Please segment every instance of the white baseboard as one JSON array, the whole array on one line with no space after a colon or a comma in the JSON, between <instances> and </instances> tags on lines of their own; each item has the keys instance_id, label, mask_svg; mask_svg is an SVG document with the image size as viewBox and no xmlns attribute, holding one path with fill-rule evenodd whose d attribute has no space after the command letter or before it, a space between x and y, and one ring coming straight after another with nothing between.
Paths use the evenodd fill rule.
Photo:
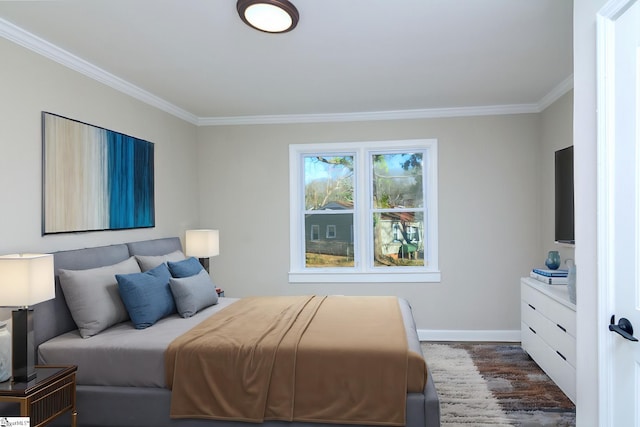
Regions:
<instances>
[{"instance_id":1,"label":"white baseboard","mask_svg":"<svg viewBox=\"0 0 640 427\"><path fill-rule=\"evenodd\" d=\"M521 342L521 331L519 330L433 330L419 329L417 330L420 341L444 341L467 342Z\"/></svg>"}]
</instances>

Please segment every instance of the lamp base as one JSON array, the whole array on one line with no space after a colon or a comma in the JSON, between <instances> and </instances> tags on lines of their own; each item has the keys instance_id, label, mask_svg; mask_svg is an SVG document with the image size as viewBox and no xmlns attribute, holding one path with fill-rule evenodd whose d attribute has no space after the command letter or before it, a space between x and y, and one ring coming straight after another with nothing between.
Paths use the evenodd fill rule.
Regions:
<instances>
[{"instance_id":1,"label":"lamp base","mask_svg":"<svg viewBox=\"0 0 640 427\"><path fill-rule=\"evenodd\" d=\"M208 258L199 258L199 260L204 269L209 273L209 263L210 259Z\"/></svg>"},{"instance_id":2,"label":"lamp base","mask_svg":"<svg viewBox=\"0 0 640 427\"><path fill-rule=\"evenodd\" d=\"M12 376L13 382L28 382L36 378L35 361L34 336L33 327L33 309L22 308L17 310L12 310L12 354Z\"/></svg>"}]
</instances>

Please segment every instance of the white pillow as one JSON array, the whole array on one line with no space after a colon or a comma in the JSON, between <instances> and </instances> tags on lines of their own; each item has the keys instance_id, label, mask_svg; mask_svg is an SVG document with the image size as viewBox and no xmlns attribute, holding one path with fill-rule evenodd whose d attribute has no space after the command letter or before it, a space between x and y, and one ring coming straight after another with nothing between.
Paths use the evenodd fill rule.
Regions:
<instances>
[{"instance_id":1,"label":"white pillow","mask_svg":"<svg viewBox=\"0 0 640 427\"><path fill-rule=\"evenodd\" d=\"M82 337L87 338L94 335L111 326L129 319L128 313L120 297L117 282L115 275L119 274L140 273L140 268L133 256L124 261L113 265L98 268L82 270L68 270L62 269L58 271L61 287L68 307Z\"/></svg>"},{"instance_id":2,"label":"white pillow","mask_svg":"<svg viewBox=\"0 0 640 427\"><path fill-rule=\"evenodd\" d=\"M163 263L170 261L174 262L183 260L186 258L184 254L181 250L177 250L168 254L156 256L148 256L134 255L142 271L145 272L154 268Z\"/></svg>"}]
</instances>

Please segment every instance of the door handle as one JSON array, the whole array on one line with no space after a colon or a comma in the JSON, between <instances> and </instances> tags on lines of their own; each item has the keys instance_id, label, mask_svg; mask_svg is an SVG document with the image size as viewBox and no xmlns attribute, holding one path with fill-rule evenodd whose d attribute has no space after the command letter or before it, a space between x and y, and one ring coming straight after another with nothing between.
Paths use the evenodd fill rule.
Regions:
<instances>
[{"instance_id":1,"label":"door handle","mask_svg":"<svg viewBox=\"0 0 640 427\"><path fill-rule=\"evenodd\" d=\"M637 342L639 340L633 336L633 328L631 322L625 318L621 318L616 326L615 321L615 315L612 315L609 327L609 331L616 332L624 338L631 341Z\"/></svg>"}]
</instances>

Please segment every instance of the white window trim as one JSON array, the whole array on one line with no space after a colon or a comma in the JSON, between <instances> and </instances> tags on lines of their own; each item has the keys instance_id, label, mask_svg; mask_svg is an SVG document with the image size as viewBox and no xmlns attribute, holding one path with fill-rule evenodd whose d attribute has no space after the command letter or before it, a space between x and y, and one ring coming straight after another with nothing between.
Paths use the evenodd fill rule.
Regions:
<instances>
[{"instance_id":1,"label":"white window trim","mask_svg":"<svg viewBox=\"0 0 640 427\"><path fill-rule=\"evenodd\" d=\"M336 225L327 225L325 238L328 239L335 239L336 237ZM331 233L330 231L331 229Z\"/></svg>"},{"instance_id":2,"label":"white window trim","mask_svg":"<svg viewBox=\"0 0 640 427\"><path fill-rule=\"evenodd\" d=\"M342 143L300 144L290 144L289 149L290 183L290 260L289 283L327 283L332 282L355 283L362 282L379 283L392 282L403 283L426 282L440 282L441 278L438 261L438 211L437 176L438 156L436 139L422 139L418 140L408 140ZM397 151L426 150L427 150L426 163L423 169L423 179L425 183L426 224L425 249L428 253L429 265L424 267L394 267L390 269L373 268L369 265L362 265L361 260L357 260L354 268L343 267L339 268L304 268L304 252L305 236L303 218L300 214L300 208L304 199L303 170L302 157L309 154L326 153L343 155L356 153L358 157L366 159L369 152L392 150ZM359 171L356 175L356 204L366 207L366 192L357 190L367 185L370 178L368 170ZM372 237L365 233L356 233L355 250L361 253L358 249L369 247ZM356 215L354 219L354 227L361 230L360 223L363 219Z\"/></svg>"}]
</instances>

